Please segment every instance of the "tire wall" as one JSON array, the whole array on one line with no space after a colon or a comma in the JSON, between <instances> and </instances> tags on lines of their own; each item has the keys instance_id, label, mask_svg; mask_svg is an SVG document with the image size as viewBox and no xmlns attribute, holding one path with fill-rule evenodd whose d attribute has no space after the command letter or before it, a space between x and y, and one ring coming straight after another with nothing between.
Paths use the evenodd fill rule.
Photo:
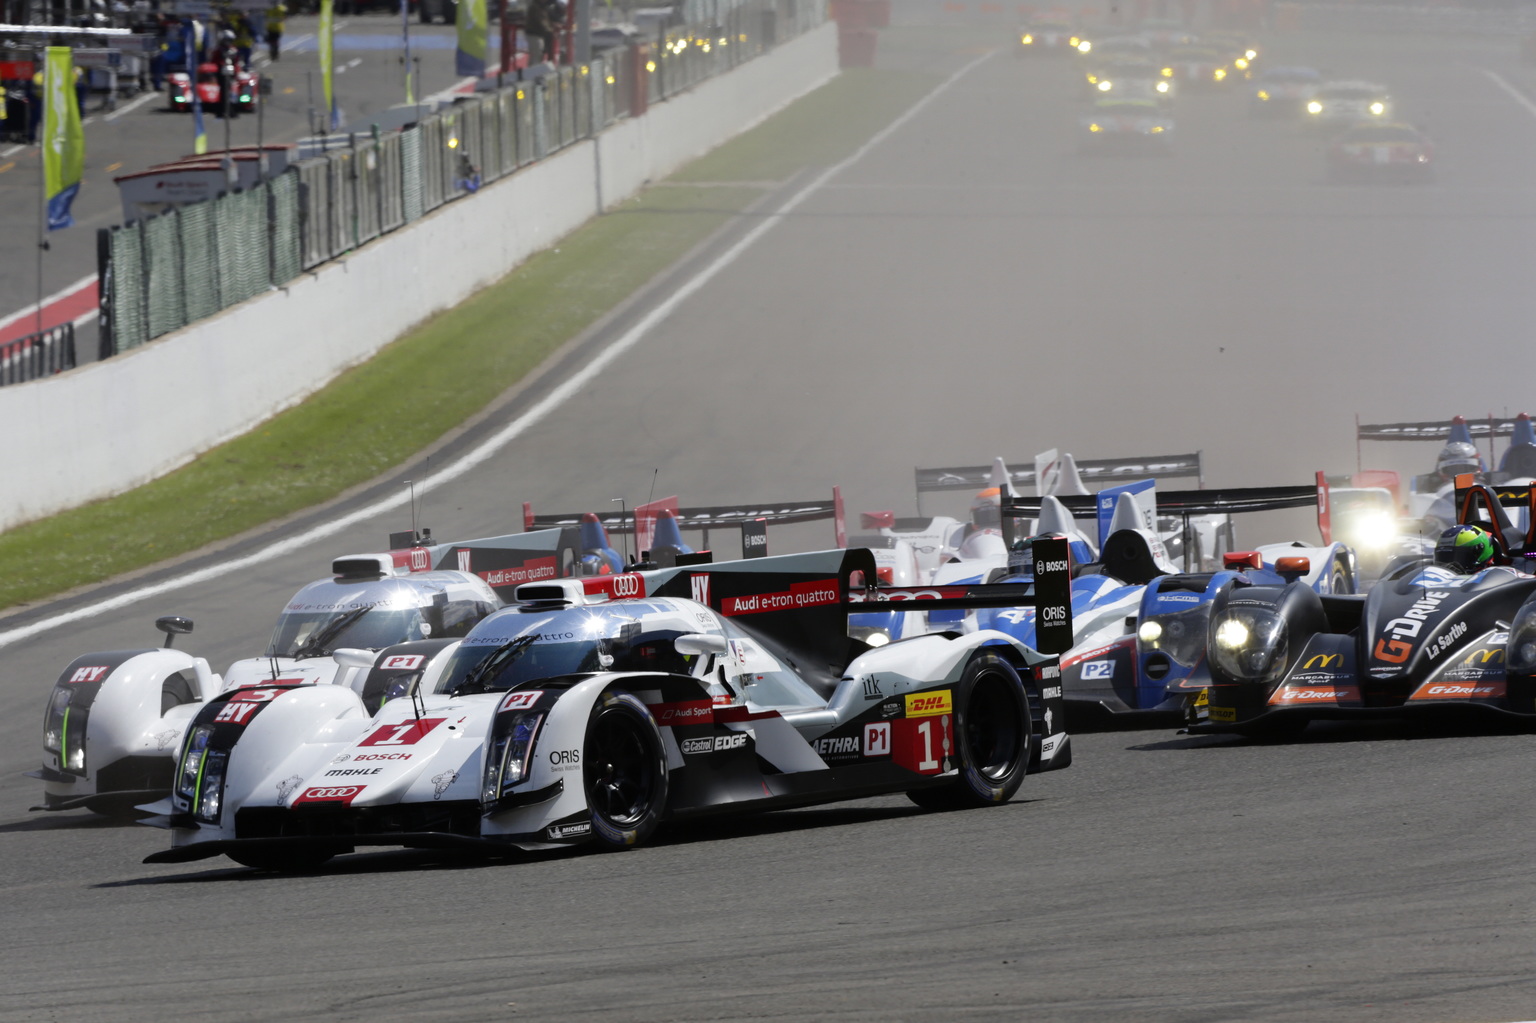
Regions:
<instances>
[{"instance_id":1,"label":"tire wall","mask_svg":"<svg viewBox=\"0 0 1536 1023\"><path fill-rule=\"evenodd\" d=\"M609 130L519 172L293 282L121 356L46 380L0 389L0 431L15 440L0 466L8 485L0 493L0 529L116 494L160 476L296 403L432 315L455 305L617 202L762 120L837 74L836 26L828 23Z\"/></svg>"}]
</instances>

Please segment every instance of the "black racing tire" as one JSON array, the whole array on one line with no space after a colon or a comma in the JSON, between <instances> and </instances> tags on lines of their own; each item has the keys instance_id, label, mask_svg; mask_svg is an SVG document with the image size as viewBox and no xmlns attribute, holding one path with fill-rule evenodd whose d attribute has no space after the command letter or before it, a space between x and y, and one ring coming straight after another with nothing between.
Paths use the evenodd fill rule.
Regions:
<instances>
[{"instance_id":1,"label":"black racing tire","mask_svg":"<svg viewBox=\"0 0 1536 1023\"><path fill-rule=\"evenodd\" d=\"M953 725L959 776L943 786L911 790L907 794L913 803L926 808L944 810L983 807L1007 802L1018 791L1027 773L1032 751L1032 719L1024 686L1014 666L996 654L983 652L972 658L955 689L955 719Z\"/></svg>"},{"instance_id":2,"label":"black racing tire","mask_svg":"<svg viewBox=\"0 0 1536 1023\"><path fill-rule=\"evenodd\" d=\"M1349 594L1355 592L1355 588L1352 574L1342 558L1335 557L1331 569L1331 594Z\"/></svg>"},{"instance_id":3,"label":"black racing tire","mask_svg":"<svg viewBox=\"0 0 1536 1023\"><path fill-rule=\"evenodd\" d=\"M287 849L238 849L226 852L229 858L241 865L253 869L284 873L303 873L316 870L337 855L337 850L332 849L307 847Z\"/></svg>"},{"instance_id":4,"label":"black racing tire","mask_svg":"<svg viewBox=\"0 0 1536 1023\"><path fill-rule=\"evenodd\" d=\"M607 689L593 708L586 731L582 753L584 789L592 819L592 838L597 845L614 851L633 847L648 839L660 823L666 807L669 785L667 755L658 726L643 702L627 691Z\"/></svg>"}]
</instances>

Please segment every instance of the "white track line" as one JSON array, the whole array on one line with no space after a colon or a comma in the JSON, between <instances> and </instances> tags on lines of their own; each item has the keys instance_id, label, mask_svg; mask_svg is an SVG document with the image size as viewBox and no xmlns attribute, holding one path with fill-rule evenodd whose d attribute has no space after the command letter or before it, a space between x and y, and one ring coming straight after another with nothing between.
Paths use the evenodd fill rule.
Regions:
<instances>
[{"instance_id":1,"label":"white track line","mask_svg":"<svg viewBox=\"0 0 1536 1023\"><path fill-rule=\"evenodd\" d=\"M1494 71L1487 69L1483 69L1483 73L1535 118L1536 116L1536 104Z\"/></svg>"},{"instance_id":2,"label":"white track line","mask_svg":"<svg viewBox=\"0 0 1536 1023\"><path fill-rule=\"evenodd\" d=\"M157 98L162 95L153 91L149 91L111 112L103 115L103 120L109 122L125 115Z\"/></svg>"},{"instance_id":3,"label":"white track line","mask_svg":"<svg viewBox=\"0 0 1536 1023\"><path fill-rule=\"evenodd\" d=\"M733 263L755 243L837 175L854 164L906 124L965 75L994 54L990 52L971 61L844 160L821 173L739 240L538 403L454 462L422 481L417 492L422 493L467 474L572 398L673 313L682 304ZM73 622L128 606L165 592L230 575L299 549L363 521L374 519L409 502L411 493L402 489L396 496L388 497L302 533L287 537L251 554L143 587L73 611L0 633L0 648Z\"/></svg>"},{"instance_id":4,"label":"white track line","mask_svg":"<svg viewBox=\"0 0 1536 1023\"><path fill-rule=\"evenodd\" d=\"M63 289L44 298L41 304L45 310L50 305L62 299L73 295L97 279L97 274L92 273ZM0 319L0 330L8 327L16 322L25 318L35 316L39 306L34 303L26 308Z\"/></svg>"}]
</instances>

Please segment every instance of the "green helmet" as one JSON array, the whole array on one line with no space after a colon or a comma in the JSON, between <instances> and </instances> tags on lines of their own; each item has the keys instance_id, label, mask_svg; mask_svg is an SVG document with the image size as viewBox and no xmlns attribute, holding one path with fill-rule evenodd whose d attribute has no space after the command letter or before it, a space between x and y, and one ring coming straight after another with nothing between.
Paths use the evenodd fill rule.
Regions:
<instances>
[{"instance_id":1,"label":"green helmet","mask_svg":"<svg viewBox=\"0 0 1536 1023\"><path fill-rule=\"evenodd\" d=\"M1435 561L1439 564L1453 567L1465 572L1476 571L1493 564L1496 548L1495 540L1488 531L1476 525L1460 525L1448 528L1440 536L1435 548Z\"/></svg>"}]
</instances>

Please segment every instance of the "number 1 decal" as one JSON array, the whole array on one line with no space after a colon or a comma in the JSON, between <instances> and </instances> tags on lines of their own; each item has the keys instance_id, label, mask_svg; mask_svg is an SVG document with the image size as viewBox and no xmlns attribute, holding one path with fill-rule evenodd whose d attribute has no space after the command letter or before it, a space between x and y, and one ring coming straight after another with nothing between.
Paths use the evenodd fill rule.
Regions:
<instances>
[{"instance_id":1,"label":"number 1 decal","mask_svg":"<svg viewBox=\"0 0 1536 1023\"><path fill-rule=\"evenodd\" d=\"M932 719L924 719L918 724L917 731L921 739L923 750L923 760L918 763L917 770L921 772L927 772L936 771L939 767L939 762L933 755Z\"/></svg>"},{"instance_id":2,"label":"number 1 decal","mask_svg":"<svg viewBox=\"0 0 1536 1023\"><path fill-rule=\"evenodd\" d=\"M390 746L413 745L445 720L444 718L426 718L418 720L413 719L394 724L381 726L357 745L363 746Z\"/></svg>"}]
</instances>

